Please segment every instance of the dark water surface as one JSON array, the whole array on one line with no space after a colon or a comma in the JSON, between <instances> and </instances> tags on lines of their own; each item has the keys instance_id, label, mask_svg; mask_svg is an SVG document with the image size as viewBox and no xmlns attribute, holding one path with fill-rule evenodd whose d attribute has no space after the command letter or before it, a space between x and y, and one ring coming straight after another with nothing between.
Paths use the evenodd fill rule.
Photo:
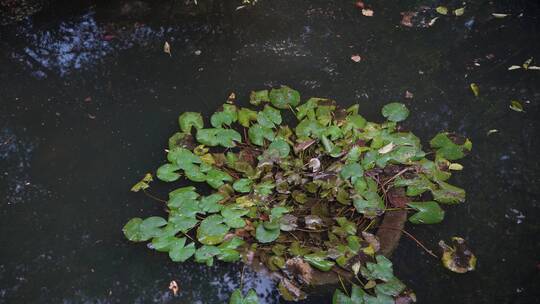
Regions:
<instances>
[{"instance_id":1,"label":"dark water surface","mask_svg":"<svg viewBox=\"0 0 540 304\"><path fill-rule=\"evenodd\" d=\"M210 268L194 263L174 264L165 255L125 241L120 228L129 218L163 214L161 206L143 195L129 192L131 185L165 160L166 139L177 129L177 114L190 110L208 115L234 91L244 105L250 90L288 84L307 96L331 97L344 105L358 103L365 118L381 121L380 107L391 101L405 102L412 112L404 125L426 140L441 130L457 131L473 139L473 153L461 162L466 169L452 178L454 183L467 189L467 203L447 208L446 219L440 225L406 227L429 248L436 248L438 241L456 235L466 238L479 259L477 271L464 275L452 274L405 237L393 257L396 274L417 293L420 303L540 303L540 172L540 71L506 70L534 56L540 62L540 4L536 1L508 1L507 5L484 1L469 2L464 17L441 16L431 28L420 27L423 18L428 21L436 15L431 11L419 15L412 28L400 26L401 11L418 10L419 5L437 6L429 1L373 1L374 17L365 17L348 1L303 1L259 0L257 6L236 11L232 3L224 2L209 13L191 14L195 9L179 2L160 1L134 7L115 2L51 5L38 15L14 25L0 27L0 294L0 303L225 303L230 292L239 286L242 266L219 263ZM247 272L245 288L255 287L265 303L281 303L272 282L260 275ZM329 303L333 288L320 288L303 303ZM180 283L180 296L172 297L167 288L171 279ZM509 102L514 98L524 104L524 114L509 110ZM479 83L481 94L475 99L468 84ZM169 188L155 184L152 191L162 197ZM162 53L165 39L171 43L172 57ZM358 53L363 57L360 63L351 62L350 55ZM511 17L495 19L490 13L510 13ZM404 99L407 90L414 94L414 99ZM500 131L487 136L491 128ZM459 1L447 5L460 7Z\"/></svg>"}]
</instances>

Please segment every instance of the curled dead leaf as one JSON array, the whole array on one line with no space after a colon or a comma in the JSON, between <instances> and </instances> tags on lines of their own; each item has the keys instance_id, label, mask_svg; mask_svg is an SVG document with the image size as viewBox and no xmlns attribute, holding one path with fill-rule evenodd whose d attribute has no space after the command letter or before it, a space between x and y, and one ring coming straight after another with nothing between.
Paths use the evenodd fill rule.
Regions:
<instances>
[{"instance_id":1,"label":"curled dead leaf","mask_svg":"<svg viewBox=\"0 0 540 304\"><path fill-rule=\"evenodd\" d=\"M176 281L172 280L169 285L168 289L172 292L174 296L177 296L179 289L179 287Z\"/></svg>"},{"instance_id":2,"label":"curled dead leaf","mask_svg":"<svg viewBox=\"0 0 540 304\"><path fill-rule=\"evenodd\" d=\"M364 16L371 17L374 15L374 11L370 9L362 9L362 13Z\"/></svg>"},{"instance_id":3,"label":"curled dead leaf","mask_svg":"<svg viewBox=\"0 0 540 304\"><path fill-rule=\"evenodd\" d=\"M172 56L171 52L171 48L169 43L166 40L163 47L163 49L164 53L169 54L171 56Z\"/></svg>"},{"instance_id":4,"label":"curled dead leaf","mask_svg":"<svg viewBox=\"0 0 540 304\"><path fill-rule=\"evenodd\" d=\"M313 158L309 161L308 165L312 170L313 173L318 172L320 170L321 164L320 160L317 158Z\"/></svg>"},{"instance_id":5,"label":"curled dead leaf","mask_svg":"<svg viewBox=\"0 0 540 304\"><path fill-rule=\"evenodd\" d=\"M459 273L464 273L475 270L477 259L475 255L469 250L465 244L465 240L460 237L452 237L452 246L447 245L442 239L439 243L439 245L443 251L441 259L444 267L454 272Z\"/></svg>"},{"instance_id":6,"label":"curled dead leaf","mask_svg":"<svg viewBox=\"0 0 540 304\"><path fill-rule=\"evenodd\" d=\"M313 276L313 268L305 261L299 257L294 257L286 261L286 269L287 273L290 277L295 279L301 282L306 284L310 284L312 280Z\"/></svg>"},{"instance_id":7,"label":"curled dead leaf","mask_svg":"<svg viewBox=\"0 0 540 304\"><path fill-rule=\"evenodd\" d=\"M360 55L359 54L355 54L351 56L351 60L357 63L361 61L362 59Z\"/></svg>"}]
</instances>

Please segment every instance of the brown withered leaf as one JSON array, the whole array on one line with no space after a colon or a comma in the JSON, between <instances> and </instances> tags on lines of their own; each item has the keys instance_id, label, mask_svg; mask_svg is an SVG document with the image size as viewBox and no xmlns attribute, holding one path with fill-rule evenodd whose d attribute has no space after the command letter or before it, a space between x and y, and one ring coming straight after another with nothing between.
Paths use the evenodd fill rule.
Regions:
<instances>
[{"instance_id":1,"label":"brown withered leaf","mask_svg":"<svg viewBox=\"0 0 540 304\"><path fill-rule=\"evenodd\" d=\"M402 208L406 207L407 203L411 202L411 199L407 196L405 192L405 188L401 187L399 188L392 188L388 191L387 195L389 203L395 208Z\"/></svg>"},{"instance_id":2,"label":"brown withered leaf","mask_svg":"<svg viewBox=\"0 0 540 304\"><path fill-rule=\"evenodd\" d=\"M285 300L290 301L298 301L306 298L306 294L297 286L290 280L285 278L282 278L278 286L278 289L281 295Z\"/></svg>"},{"instance_id":3,"label":"brown withered leaf","mask_svg":"<svg viewBox=\"0 0 540 304\"><path fill-rule=\"evenodd\" d=\"M294 257L286 261L286 270L287 274L291 279L295 279L305 284L310 284L312 280L313 276L313 270L311 266L300 257Z\"/></svg>"}]
</instances>

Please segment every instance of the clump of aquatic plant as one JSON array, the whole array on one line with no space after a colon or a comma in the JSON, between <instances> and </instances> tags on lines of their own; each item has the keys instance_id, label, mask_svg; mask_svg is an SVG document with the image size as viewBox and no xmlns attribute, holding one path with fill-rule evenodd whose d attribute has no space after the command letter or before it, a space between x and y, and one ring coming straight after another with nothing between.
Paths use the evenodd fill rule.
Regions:
<instances>
[{"instance_id":1,"label":"clump of aquatic plant","mask_svg":"<svg viewBox=\"0 0 540 304\"><path fill-rule=\"evenodd\" d=\"M167 253L174 262L193 261L211 266L217 261L228 262L241 261L257 269L264 268L279 281L278 288L285 300L304 299L303 287L331 282L349 282L352 288L349 294L345 287L334 294L333 303L392 303L399 298L402 304L413 301L416 297L393 273L387 244L378 239L377 232L396 233L389 225L385 231L383 219L390 214L401 213L413 224L436 224L444 219L443 205L457 204L465 200L465 191L448 183L452 170L461 170L463 166L452 162L465 156L471 149L472 144L468 139L446 132L436 134L425 152L419 138L399 125L410 113L402 103L390 103L383 107L381 115L387 119L381 123L369 122L359 114L359 105L343 108L328 98L310 98L302 104L299 92L285 86L273 89L251 92L250 107L237 106L233 95L206 121L200 113L186 112L179 116L179 131L169 138L166 163L156 170L158 180L174 184L185 183L186 178L195 184L174 189L166 201L166 214L145 218L133 218L122 228L126 237L133 242L148 242L151 249ZM240 291L235 291L230 303L256 303L254 292L250 291L244 299ZM147 191L153 175L148 174L131 189Z\"/></svg>"}]
</instances>

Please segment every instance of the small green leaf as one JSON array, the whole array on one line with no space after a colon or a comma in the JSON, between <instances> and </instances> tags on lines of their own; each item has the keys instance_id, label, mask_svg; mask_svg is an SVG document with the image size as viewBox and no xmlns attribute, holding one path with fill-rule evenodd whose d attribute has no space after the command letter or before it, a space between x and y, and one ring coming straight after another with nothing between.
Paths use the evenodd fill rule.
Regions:
<instances>
[{"instance_id":1,"label":"small green leaf","mask_svg":"<svg viewBox=\"0 0 540 304\"><path fill-rule=\"evenodd\" d=\"M196 112L185 112L179 116L179 124L182 131L182 132L190 134L192 127L194 127L197 129L201 129L205 126L204 125L203 119L201 114Z\"/></svg>"},{"instance_id":2,"label":"small green leaf","mask_svg":"<svg viewBox=\"0 0 540 304\"><path fill-rule=\"evenodd\" d=\"M322 252L318 252L316 253L309 254L305 256L304 257L304 258L309 264L318 269L322 271L328 271L336 264L332 261L327 260L327 256L326 253Z\"/></svg>"},{"instance_id":3,"label":"small green leaf","mask_svg":"<svg viewBox=\"0 0 540 304\"><path fill-rule=\"evenodd\" d=\"M410 207L418 211L417 213L408 218L410 222L416 224L433 224L441 222L444 218L444 211L440 208L439 204L433 201L426 202L413 202L406 204Z\"/></svg>"},{"instance_id":4,"label":"small green leaf","mask_svg":"<svg viewBox=\"0 0 540 304\"><path fill-rule=\"evenodd\" d=\"M140 224L144 221L140 218L132 218L132 219L128 221L125 225L122 230L127 239L131 241L138 242L145 241L149 239L145 239L140 230Z\"/></svg>"},{"instance_id":5,"label":"small green leaf","mask_svg":"<svg viewBox=\"0 0 540 304\"><path fill-rule=\"evenodd\" d=\"M224 206L218 203L225 198L224 197L224 196L216 193L205 197L201 199L200 203L200 207L202 211L206 212L211 213L219 212L222 208Z\"/></svg>"},{"instance_id":6,"label":"small green leaf","mask_svg":"<svg viewBox=\"0 0 540 304\"><path fill-rule=\"evenodd\" d=\"M344 179L350 179L353 184L355 183L357 179L363 176L363 169L360 164L356 163L349 163L351 164L344 165L341 170L340 172L340 176Z\"/></svg>"},{"instance_id":7,"label":"small green leaf","mask_svg":"<svg viewBox=\"0 0 540 304\"><path fill-rule=\"evenodd\" d=\"M387 258L382 255L377 255L376 258L377 263L367 262L365 267L361 267L361 272L363 277L369 280L379 279L386 282L390 280L394 277L392 268L392 264Z\"/></svg>"},{"instance_id":8,"label":"small green leaf","mask_svg":"<svg viewBox=\"0 0 540 304\"><path fill-rule=\"evenodd\" d=\"M232 129L215 128L211 129L202 129L198 130L196 135L197 141L204 145L211 146L216 146L220 145L226 148L231 148L236 146L236 142L241 142L242 138L240 134L236 131Z\"/></svg>"},{"instance_id":9,"label":"small green leaf","mask_svg":"<svg viewBox=\"0 0 540 304\"><path fill-rule=\"evenodd\" d=\"M332 304L353 304L352 300L339 289L336 289L333 295L332 302Z\"/></svg>"},{"instance_id":10,"label":"small green leaf","mask_svg":"<svg viewBox=\"0 0 540 304\"><path fill-rule=\"evenodd\" d=\"M217 112L214 113L211 117L211 125L215 128L221 128L224 126L222 125L230 126L232 123L237 121L237 111L236 106L227 104L223 104L223 111Z\"/></svg>"},{"instance_id":11,"label":"small green leaf","mask_svg":"<svg viewBox=\"0 0 540 304\"><path fill-rule=\"evenodd\" d=\"M213 265L214 257L221 253L221 251L218 247L214 246L204 245L203 246L197 249L195 253L195 261L198 263L206 263L207 266L211 266Z\"/></svg>"},{"instance_id":12,"label":"small green leaf","mask_svg":"<svg viewBox=\"0 0 540 304\"><path fill-rule=\"evenodd\" d=\"M197 231L197 239L202 243L206 245L213 245L221 243L229 229L227 225L223 224L224 218L219 215L210 215L202 221Z\"/></svg>"},{"instance_id":13,"label":"small green leaf","mask_svg":"<svg viewBox=\"0 0 540 304\"><path fill-rule=\"evenodd\" d=\"M266 104L263 110L263 111L258 112L257 117L257 122L262 126L266 128L273 128L278 125L282 123L282 118L279 110L276 109Z\"/></svg>"},{"instance_id":14,"label":"small green leaf","mask_svg":"<svg viewBox=\"0 0 540 304\"><path fill-rule=\"evenodd\" d=\"M244 178L236 180L233 184L233 188L236 192L245 193L249 193L251 190L253 181L251 179L245 178Z\"/></svg>"},{"instance_id":15,"label":"small green leaf","mask_svg":"<svg viewBox=\"0 0 540 304\"><path fill-rule=\"evenodd\" d=\"M246 223L244 219L241 217L245 215L250 211L235 204L231 205L229 205L224 207L221 211L221 215L223 216L225 224L232 228L240 228L245 227Z\"/></svg>"},{"instance_id":16,"label":"small green leaf","mask_svg":"<svg viewBox=\"0 0 540 304\"><path fill-rule=\"evenodd\" d=\"M264 139L270 140L270 141L274 140L275 136L273 130L270 128L265 127L257 123L255 123L249 128L248 132L248 136L251 143L255 145L262 146L264 145Z\"/></svg>"},{"instance_id":17,"label":"small green leaf","mask_svg":"<svg viewBox=\"0 0 540 304\"><path fill-rule=\"evenodd\" d=\"M355 224L344 217L337 217L335 219L339 225L347 234L352 235L356 235L357 228Z\"/></svg>"},{"instance_id":18,"label":"small green leaf","mask_svg":"<svg viewBox=\"0 0 540 304\"><path fill-rule=\"evenodd\" d=\"M406 287L400 280L395 277L393 277L385 283L375 285L375 290L377 294L381 294L391 296L398 296Z\"/></svg>"},{"instance_id":19,"label":"small green leaf","mask_svg":"<svg viewBox=\"0 0 540 304\"><path fill-rule=\"evenodd\" d=\"M280 157L283 158L288 156L290 152L290 147L288 143L284 140L280 138L278 138L271 143L268 148L268 151L273 150L279 151L278 152Z\"/></svg>"},{"instance_id":20,"label":"small green leaf","mask_svg":"<svg viewBox=\"0 0 540 304\"><path fill-rule=\"evenodd\" d=\"M250 97L250 103L254 105L259 105L263 102L268 102L270 101L269 97L268 90L262 90L260 91L252 91Z\"/></svg>"},{"instance_id":21,"label":"small green leaf","mask_svg":"<svg viewBox=\"0 0 540 304\"><path fill-rule=\"evenodd\" d=\"M386 105L382 108L382 115L390 121L397 122L403 121L404 120L408 117L409 113L409 111L405 105L401 103L393 102L395 103L390 103Z\"/></svg>"},{"instance_id":22,"label":"small green leaf","mask_svg":"<svg viewBox=\"0 0 540 304\"><path fill-rule=\"evenodd\" d=\"M180 168L179 166L172 164L164 164L157 169L156 176L161 180L166 182L170 182L175 181L179 179L181 175L175 171L179 170Z\"/></svg>"},{"instance_id":23,"label":"small green leaf","mask_svg":"<svg viewBox=\"0 0 540 304\"><path fill-rule=\"evenodd\" d=\"M290 106L295 108L300 102L300 96L299 92L290 88L286 86L282 86L281 88L277 89L272 89L269 94L269 98L272 105L279 109L286 109Z\"/></svg>"},{"instance_id":24,"label":"small green leaf","mask_svg":"<svg viewBox=\"0 0 540 304\"><path fill-rule=\"evenodd\" d=\"M454 204L466 201L465 200L465 195L466 197L465 191L461 188L448 184L449 183L439 181L438 183L439 187L436 189L431 191L433 195L434 200L441 203Z\"/></svg>"},{"instance_id":25,"label":"small green leaf","mask_svg":"<svg viewBox=\"0 0 540 304\"><path fill-rule=\"evenodd\" d=\"M191 243L184 247L185 239L186 238L182 238L178 240L172 246L170 251L169 252L169 256L173 262L184 262L190 258L196 252L195 243Z\"/></svg>"},{"instance_id":26,"label":"small green leaf","mask_svg":"<svg viewBox=\"0 0 540 304\"><path fill-rule=\"evenodd\" d=\"M250 122L252 121L256 121L257 119L257 112L247 108L241 108L238 112L238 121L242 126L247 128L250 126Z\"/></svg>"},{"instance_id":27,"label":"small green leaf","mask_svg":"<svg viewBox=\"0 0 540 304\"><path fill-rule=\"evenodd\" d=\"M225 182L229 182L233 180L233 178L228 174L223 171L216 169L213 168L207 172L206 178L206 182L212 187L216 189L217 189L222 186Z\"/></svg>"}]
</instances>

